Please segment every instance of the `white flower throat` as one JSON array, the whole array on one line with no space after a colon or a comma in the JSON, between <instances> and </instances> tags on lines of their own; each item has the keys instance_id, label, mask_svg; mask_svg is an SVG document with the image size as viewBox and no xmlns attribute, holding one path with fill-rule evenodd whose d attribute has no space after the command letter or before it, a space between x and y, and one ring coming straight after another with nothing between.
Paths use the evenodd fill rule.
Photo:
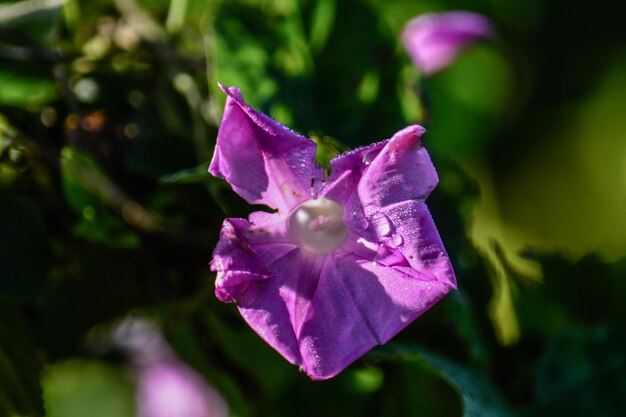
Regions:
<instances>
[{"instance_id":1,"label":"white flower throat","mask_svg":"<svg viewBox=\"0 0 626 417\"><path fill-rule=\"evenodd\" d=\"M298 245L302 252L308 255L324 255L341 245L344 241L348 233L348 229L343 220L343 208L337 203L331 200L324 198L313 200L308 200L297 207L290 216L288 222L288 235L292 242Z\"/></svg>"}]
</instances>

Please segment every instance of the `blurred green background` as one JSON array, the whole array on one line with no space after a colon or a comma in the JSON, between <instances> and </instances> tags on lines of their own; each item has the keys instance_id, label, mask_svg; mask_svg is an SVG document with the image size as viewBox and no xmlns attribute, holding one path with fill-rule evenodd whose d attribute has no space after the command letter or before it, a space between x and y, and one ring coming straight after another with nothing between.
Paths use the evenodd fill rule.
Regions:
<instances>
[{"instance_id":1,"label":"blurred green background","mask_svg":"<svg viewBox=\"0 0 626 417\"><path fill-rule=\"evenodd\" d=\"M446 1L390 0L29 0L20 2L0 1L0 416L132 417L136 378L124 357L99 343L121 317L138 312L157 320L177 355L225 396L233 416L553 416L617 416L626 408L626 42L620 2L514 0ZM334 153L337 141L350 148L382 140L408 124L423 123L429 131L424 139L440 175L440 183L428 202L456 270L460 287L383 348L378 348L332 380L313 383L262 342L240 319L235 307L217 302L208 265L223 217L245 217L250 209L225 183L206 174L225 98L216 82L240 87L248 103L322 144L322 158ZM468 8L493 19L497 36L466 51L449 69L426 79L412 65L398 38L406 21L420 13Z\"/></svg>"}]
</instances>

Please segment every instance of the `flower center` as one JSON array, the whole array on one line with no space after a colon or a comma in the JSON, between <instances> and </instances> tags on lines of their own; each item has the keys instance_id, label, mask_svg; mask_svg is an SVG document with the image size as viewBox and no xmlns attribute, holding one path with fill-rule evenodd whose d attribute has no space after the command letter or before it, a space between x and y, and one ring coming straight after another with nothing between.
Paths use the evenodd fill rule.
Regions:
<instances>
[{"instance_id":1,"label":"flower center","mask_svg":"<svg viewBox=\"0 0 626 417\"><path fill-rule=\"evenodd\" d=\"M340 246L343 242L348 234L348 230L343 220L343 209L340 205L333 201L325 198L305 201L293 211L288 221L288 236L294 243L298 245L302 252L309 255L323 255Z\"/></svg>"}]
</instances>

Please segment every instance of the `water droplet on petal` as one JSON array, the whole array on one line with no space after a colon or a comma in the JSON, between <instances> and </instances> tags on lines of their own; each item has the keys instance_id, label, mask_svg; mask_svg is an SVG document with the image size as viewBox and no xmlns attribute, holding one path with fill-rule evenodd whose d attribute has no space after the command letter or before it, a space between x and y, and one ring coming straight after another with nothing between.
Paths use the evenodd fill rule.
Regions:
<instances>
[{"instance_id":1,"label":"water droplet on petal","mask_svg":"<svg viewBox=\"0 0 626 417\"><path fill-rule=\"evenodd\" d=\"M397 248L403 244L404 242L403 238L399 233L395 233L391 238L389 241L389 246L393 248Z\"/></svg>"},{"instance_id":2,"label":"water droplet on petal","mask_svg":"<svg viewBox=\"0 0 626 417\"><path fill-rule=\"evenodd\" d=\"M298 246L304 254L311 255L324 255L341 245L348 234L348 230L343 221L343 209L337 202L324 198L307 200L296 208L289 217L287 226L289 239Z\"/></svg>"},{"instance_id":3,"label":"water droplet on petal","mask_svg":"<svg viewBox=\"0 0 626 417\"><path fill-rule=\"evenodd\" d=\"M365 152L362 157L362 161L365 165L369 165L376 156L377 154L377 152L373 150L372 150Z\"/></svg>"},{"instance_id":4,"label":"water droplet on petal","mask_svg":"<svg viewBox=\"0 0 626 417\"><path fill-rule=\"evenodd\" d=\"M360 208L356 208L351 212L352 219L356 224L357 226L363 230L368 229L366 228L370 225L362 209L359 207Z\"/></svg>"},{"instance_id":5,"label":"water droplet on petal","mask_svg":"<svg viewBox=\"0 0 626 417\"><path fill-rule=\"evenodd\" d=\"M392 232L392 224L388 217L384 214L379 212L380 213L375 213L372 217L372 223L377 234L381 236L389 236Z\"/></svg>"}]
</instances>

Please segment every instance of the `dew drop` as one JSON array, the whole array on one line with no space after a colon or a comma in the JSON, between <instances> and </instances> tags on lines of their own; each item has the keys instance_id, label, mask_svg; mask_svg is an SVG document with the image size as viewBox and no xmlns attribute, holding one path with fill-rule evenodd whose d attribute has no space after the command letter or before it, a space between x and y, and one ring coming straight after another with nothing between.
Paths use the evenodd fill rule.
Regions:
<instances>
[{"instance_id":1,"label":"dew drop","mask_svg":"<svg viewBox=\"0 0 626 417\"><path fill-rule=\"evenodd\" d=\"M362 161L365 165L369 165L376 156L377 154L377 152L373 150L371 150L369 151L364 153L362 157Z\"/></svg>"},{"instance_id":2,"label":"dew drop","mask_svg":"<svg viewBox=\"0 0 626 417\"><path fill-rule=\"evenodd\" d=\"M395 234L391 236L391 238L389 242L389 246L393 248L396 248L400 246L404 243L403 237L398 233L395 233Z\"/></svg>"},{"instance_id":3,"label":"dew drop","mask_svg":"<svg viewBox=\"0 0 626 417\"><path fill-rule=\"evenodd\" d=\"M380 213L375 213L372 217L372 223L377 234L381 236L389 236L392 232L392 224L388 217L384 214L379 212Z\"/></svg>"},{"instance_id":4,"label":"dew drop","mask_svg":"<svg viewBox=\"0 0 626 417\"><path fill-rule=\"evenodd\" d=\"M367 229L369 225L369 223L362 209L360 208L356 208L351 212L352 220L363 230Z\"/></svg>"},{"instance_id":5,"label":"dew drop","mask_svg":"<svg viewBox=\"0 0 626 417\"><path fill-rule=\"evenodd\" d=\"M349 232L343 221L343 208L337 203L329 199L321 198L306 201L296 208L289 217L287 226L289 239L298 246L304 254L311 255L324 255L341 245Z\"/></svg>"}]
</instances>

